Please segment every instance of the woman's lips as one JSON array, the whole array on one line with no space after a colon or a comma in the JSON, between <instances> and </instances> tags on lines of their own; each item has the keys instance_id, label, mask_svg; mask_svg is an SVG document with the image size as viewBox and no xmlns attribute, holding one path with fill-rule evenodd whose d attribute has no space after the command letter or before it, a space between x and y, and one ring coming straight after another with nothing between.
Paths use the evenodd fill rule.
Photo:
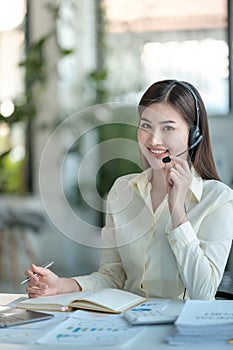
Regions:
<instances>
[{"instance_id":1,"label":"woman's lips","mask_svg":"<svg viewBox=\"0 0 233 350\"><path fill-rule=\"evenodd\" d=\"M161 159L159 158L163 158L167 156L168 156L169 153L167 149L156 149L148 148L149 151L152 156Z\"/></svg>"}]
</instances>

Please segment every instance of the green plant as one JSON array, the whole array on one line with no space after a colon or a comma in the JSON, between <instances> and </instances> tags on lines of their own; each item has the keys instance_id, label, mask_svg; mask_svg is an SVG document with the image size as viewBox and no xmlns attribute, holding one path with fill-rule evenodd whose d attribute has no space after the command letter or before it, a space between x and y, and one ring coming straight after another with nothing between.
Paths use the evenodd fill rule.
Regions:
<instances>
[{"instance_id":1,"label":"green plant","mask_svg":"<svg viewBox=\"0 0 233 350\"><path fill-rule=\"evenodd\" d=\"M30 157L29 152L31 152L30 146L30 139L32 130L31 126L38 112L38 95L43 94L43 91L46 89L47 75L46 47L50 39L54 39L57 46L57 54L63 57L72 54L72 49L65 49L61 47L57 38L57 21L60 15L60 8L62 5L62 0L53 5L51 4L47 5L47 9L50 13L52 18L51 23L53 24L50 32L41 37L37 40L32 42L25 42L24 57L19 63L19 67L23 68L24 74L25 86L24 93L15 97L14 102L15 109L11 116L7 118L3 117L0 113L0 122L7 123L11 131L16 123L23 123L26 131L26 155L24 161L16 162L11 162L11 159L8 154L2 154L0 162L0 192L15 193L20 193L28 189L22 186L24 176L23 175L23 170L26 171L31 165L27 163ZM25 22L27 25L28 13ZM7 152L10 153L10 147ZM13 174L17 174L19 176L14 176Z\"/></svg>"}]
</instances>

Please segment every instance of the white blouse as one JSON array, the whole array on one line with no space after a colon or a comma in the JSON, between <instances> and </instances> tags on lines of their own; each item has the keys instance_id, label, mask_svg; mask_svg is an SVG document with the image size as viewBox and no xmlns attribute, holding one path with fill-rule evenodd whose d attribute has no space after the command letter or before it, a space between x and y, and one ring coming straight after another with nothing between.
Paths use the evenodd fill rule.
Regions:
<instances>
[{"instance_id":1,"label":"white blouse","mask_svg":"<svg viewBox=\"0 0 233 350\"><path fill-rule=\"evenodd\" d=\"M185 204L187 215L189 220L183 224L172 230L168 205L166 197L154 213L153 211L150 194L151 186L151 168L140 174L132 174L121 177L114 184L108 196L108 202L105 226L102 230L103 248L103 254L98 272L84 276L74 277L84 290L93 290L97 288L122 288L144 296L171 298L181 298L185 293L185 298L200 299L213 299L223 275L230 249L233 236L233 192L227 185L215 180L203 180L192 170L193 178Z\"/></svg>"}]
</instances>

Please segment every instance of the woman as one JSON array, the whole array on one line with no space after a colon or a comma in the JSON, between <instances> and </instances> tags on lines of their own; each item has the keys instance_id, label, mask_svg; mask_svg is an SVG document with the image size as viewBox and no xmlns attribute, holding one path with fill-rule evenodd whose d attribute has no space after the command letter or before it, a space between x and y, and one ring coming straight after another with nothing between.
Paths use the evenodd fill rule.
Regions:
<instances>
[{"instance_id":1,"label":"woman","mask_svg":"<svg viewBox=\"0 0 233 350\"><path fill-rule=\"evenodd\" d=\"M89 275L70 278L60 278L51 271L34 265L30 270L25 271L25 275L31 278L27 290L30 297L110 287L124 289L145 296L171 298L213 299L223 274L232 242L233 212L233 191L220 181L214 163L210 142L207 115L202 99L198 92L191 84L174 80L164 80L154 84L144 93L139 104L139 116L138 141L145 169L141 174L131 174L119 178L113 186L108 196L108 203L106 217L106 224L102 231L103 244L104 248L99 270Z\"/></svg>"}]
</instances>

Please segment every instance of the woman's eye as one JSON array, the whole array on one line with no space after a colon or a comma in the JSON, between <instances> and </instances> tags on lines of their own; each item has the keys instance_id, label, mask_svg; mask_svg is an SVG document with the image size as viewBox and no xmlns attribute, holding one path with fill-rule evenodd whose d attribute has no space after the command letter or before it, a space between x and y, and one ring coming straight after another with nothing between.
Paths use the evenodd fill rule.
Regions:
<instances>
[{"instance_id":1,"label":"woman's eye","mask_svg":"<svg viewBox=\"0 0 233 350\"><path fill-rule=\"evenodd\" d=\"M166 125L168 126L164 126L164 131L171 131L175 130L172 126Z\"/></svg>"},{"instance_id":2,"label":"woman's eye","mask_svg":"<svg viewBox=\"0 0 233 350\"><path fill-rule=\"evenodd\" d=\"M152 128L150 127L152 126L148 123L144 123L146 122L142 123L140 127L146 129Z\"/></svg>"}]
</instances>

